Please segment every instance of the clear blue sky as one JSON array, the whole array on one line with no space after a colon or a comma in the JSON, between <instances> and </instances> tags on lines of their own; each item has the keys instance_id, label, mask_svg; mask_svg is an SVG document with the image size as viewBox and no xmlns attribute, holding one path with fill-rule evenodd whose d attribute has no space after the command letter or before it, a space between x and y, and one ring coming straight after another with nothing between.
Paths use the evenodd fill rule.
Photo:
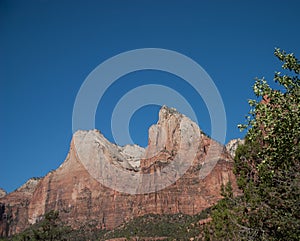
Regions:
<instances>
[{"instance_id":1,"label":"clear blue sky","mask_svg":"<svg viewBox=\"0 0 300 241\"><path fill-rule=\"evenodd\" d=\"M249 109L246 99L253 98L251 88L254 78L264 76L268 79L272 80L274 71L280 67L273 55L274 48L279 47L300 56L299 1L146 1L125 1L121 0L99 1L51 1L43 0L29 1L1 0L0 5L0 166L0 186L8 191L14 190L31 177L44 175L61 164L67 155L72 134L72 113L75 97L81 85L89 73L104 60L122 52L139 48L163 48L177 51L190 57L202 66L213 79L223 98L227 116L227 140L245 135L237 130L237 124L244 123L244 117ZM181 92L193 105L202 129L210 133L210 122L206 107L198 96L175 76L157 71L145 71L130 74L122 78L112 86L99 104L96 119L96 127L102 131L107 138L111 140L110 117L113 109L119 98L126 92L142 83L164 84ZM130 132L134 141L144 147L147 143L147 128L157 121L158 106L148 106L138 111L131 119Z\"/></svg>"}]
</instances>

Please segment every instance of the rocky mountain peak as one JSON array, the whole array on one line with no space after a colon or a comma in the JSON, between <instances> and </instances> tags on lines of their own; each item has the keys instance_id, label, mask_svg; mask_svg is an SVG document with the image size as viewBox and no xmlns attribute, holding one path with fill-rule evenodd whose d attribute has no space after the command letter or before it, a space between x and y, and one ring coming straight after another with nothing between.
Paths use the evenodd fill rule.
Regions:
<instances>
[{"instance_id":1,"label":"rocky mountain peak","mask_svg":"<svg viewBox=\"0 0 300 241\"><path fill-rule=\"evenodd\" d=\"M99 164L100 166L99 160L106 160L110 163L119 167L130 170L138 170L140 165L139 161L144 155L145 149L137 145L131 145L119 146L108 141L103 135L100 131L96 130L83 131L79 130L73 136L73 142L74 142L77 154L80 160L89 171L95 168L100 171Z\"/></svg>"},{"instance_id":2,"label":"rocky mountain peak","mask_svg":"<svg viewBox=\"0 0 300 241\"><path fill-rule=\"evenodd\" d=\"M59 210L61 220L75 229L93 223L97 229L112 229L132 218L151 213L162 214L170 214L181 213L194 215L211 206L221 198L220 191L221 186L231 181L235 193L237 189L233 169L232 157L222 145L202 134L196 123L174 109L163 106L159 112L159 121L149 128L148 146L144 148L137 145L119 146L108 141L99 130L78 131L74 133L66 159L58 169L49 173L41 179L31 179L17 190L1 198L1 202L3 213L0 217L0 236L8 236L21 231L33 224L40 221L44 214L52 210ZM10 217L9 221L1 217Z\"/></svg>"},{"instance_id":3,"label":"rocky mountain peak","mask_svg":"<svg viewBox=\"0 0 300 241\"><path fill-rule=\"evenodd\" d=\"M174 108L170 108L164 105L159 112L159 119L157 124L153 125L149 128L148 141L148 146L146 150L146 158L152 157L156 155L161 151L165 150L170 152L177 153L179 148L183 148L184 144L189 142L191 144L189 139L193 139L196 143L200 141L200 130L198 126L186 116L180 113Z\"/></svg>"},{"instance_id":4,"label":"rocky mountain peak","mask_svg":"<svg viewBox=\"0 0 300 241\"><path fill-rule=\"evenodd\" d=\"M182 163L178 166L187 168L182 168L182 172L188 168L196 156L197 151L200 141L200 131L198 126L188 118L174 109L163 106L159 112L159 119L157 124L152 125L149 130L148 145L145 149L136 145L128 145L121 147L108 141L98 130L82 131L78 131L74 134L73 139L75 150L79 160L93 177L104 185L125 193L137 193L152 192L159 189L156 185L160 183L152 183L148 190L141 187L140 183L145 181L146 176L150 178L152 172L148 172L148 176L140 173L141 169L145 170L149 168L159 161L166 159L170 162L177 160L182 162L182 158L178 158L184 156L188 161ZM168 177L169 180L174 180L174 178Z\"/></svg>"},{"instance_id":5,"label":"rocky mountain peak","mask_svg":"<svg viewBox=\"0 0 300 241\"><path fill-rule=\"evenodd\" d=\"M170 108L165 105L163 105L160 110L159 113L159 119L158 124L167 120L171 118L169 117L180 118L183 116L181 113L180 113L174 108Z\"/></svg>"}]
</instances>

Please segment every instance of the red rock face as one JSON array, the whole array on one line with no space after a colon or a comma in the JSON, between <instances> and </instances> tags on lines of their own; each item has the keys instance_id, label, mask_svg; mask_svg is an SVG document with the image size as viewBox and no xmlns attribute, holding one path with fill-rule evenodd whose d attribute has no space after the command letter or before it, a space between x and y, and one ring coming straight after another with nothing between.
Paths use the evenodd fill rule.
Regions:
<instances>
[{"instance_id":1,"label":"red rock face","mask_svg":"<svg viewBox=\"0 0 300 241\"><path fill-rule=\"evenodd\" d=\"M0 236L8 236L21 231L30 225L40 220L45 213L51 210L59 210L62 221L75 228L85 225L90 224L99 229L111 229L134 217L150 213L159 214L172 214L177 213L196 214L216 203L221 198L220 193L221 186L231 180L235 193L237 189L233 172L233 163L232 158L225 148L201 133L196 124L174 110L163 107L160 112L158 123L149 129L149 144L146 151L139 147L119 147L110 143L97 131L80 131L74 134L68 155L63 164L56 170L48 174L29 190L25 191L20 190L7 195L0 199ZM136 187L136 192L157 184L165 175L165 170L172 170L166 177L171 178L178 174L174 170L164 168L176 161L180 163L191 162L186 172L172 184L161 190L155 192L139 194L131 194L119 192L103 185L99 178L109 178L113 182L121 181L116 177L105 176L106 166L99 164L99 160L127 171L130 175L140 177L139 183ZM105 168L101 171L96 170L91 176L91 169L95 169L99 166ZM148 178L144 178L143 174L153 174ZM125 188L128 180L123 180ZM83 154L87 160L83 161ZM188 161L184 158L193 158ZM196 150L191 148L197 146ZM207 173L202 171L207 169Z\"/></svg>"},{"instance_id":2,"label":"red rock face","mask_svg":"<svg viewBox=\"0 0 300 241\"><path fill-rule=\"evenodd\" d=\"M41 179L33 178L28 180L25 184L15 191L0 198L0 237L5 237L21 231L28 226L28 222L26 218L28 215L28 207L34 191L35 191L36 187L40 180Z\"/></svg>"}]
</instances>

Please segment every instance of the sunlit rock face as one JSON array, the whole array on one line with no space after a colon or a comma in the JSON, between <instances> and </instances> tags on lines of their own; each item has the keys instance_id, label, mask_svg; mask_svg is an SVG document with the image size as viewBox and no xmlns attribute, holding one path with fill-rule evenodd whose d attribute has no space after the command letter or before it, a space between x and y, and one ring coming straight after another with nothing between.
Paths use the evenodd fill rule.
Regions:
<instances>
[{"instance_id":1,"label":"sunlit rock face","mask_svg":"<svg viewBox=\"0 0 300 241\"><path fill-rule=\"evenodd\" d=\"M216 203L221 198L220 191L221 185L231 181L234 191L238 192L233 171L233 163L231 149L226 148L202 133L199 127L187 117L170 108L163 106L160 111L158 123L149 128L149 136L147 149L134 145L129 145L121 147L111 143L97 130L83 131L77 131L72 138L69 152L66 159L58 169L49 173L45 177L31 181L15 191L0 198L0 236L8 236L21 231L42 219L43 215L51 210L59 210L61 220L76 229L88 224L99 229L111 229L134 217L150 213L161 214L173 214L177 213L196 214Z\"/></svg>"},{"instance_id":2,"label":"sunlit rock face","mask_svg":"<svg viewBox=\"0 0 300 241\"><path fill-rule=\"evenodd\" d=\"M235 156L235 153L239 145L240 145L244 144L244 140L240 139L232 139L234 140L230 140L226 145L226 149L234 159Z\"/></svg>"},{"instance_id":3,"label":"sunlit rock face","mask_svg":"<svg viewBox=\"0 0 300 241\"><path fill-rule=\"evenodd\" d=\"M4 189L0 188L0 198L4 197L7 193L6 192Z\"/></svg>"}]
</instances>

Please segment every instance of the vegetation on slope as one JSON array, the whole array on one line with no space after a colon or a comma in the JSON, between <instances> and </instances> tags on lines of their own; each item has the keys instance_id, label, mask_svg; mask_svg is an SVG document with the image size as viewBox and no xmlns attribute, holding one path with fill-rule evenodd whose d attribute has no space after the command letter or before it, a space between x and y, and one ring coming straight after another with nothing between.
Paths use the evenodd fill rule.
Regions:
<instances>
[{"instance_id":1,"label":"vegetation on slope","mask_svg":"<svg viewBox=\"0 0 300 241\"><path fill-rule=\"evenodd\" d=\"M141 241L144 237L157 238L163 238L163 240L172 240L176 239L185 240L198 236L201 231L199 227L201 225L200 221L208 217L210 210L208 209L195 216L181 214L167 215L163 215L149 214L133 219L130 221L113 230L104 230L100 231L89 227L84 226L78 230L73 230L69 227L63 225L59 218L59 213L56 211L51 211L45 215L45 218L39 223L31 227L23 232L8 239L2 239L2 241L9 241L7 240L16 241L37 241L41 240L48 241L74 241L97 240L104 240L116 238L125 238L129 240L132 238L140 238Z\"/></svg>"},{"instance_id":2,"label":"vegetation on slope","mask_svg":"<svg viewBox=\"0 0 300 241\"><path fill-rule=\"evenodd\" d=\"M119 227L112 231L105 234L103 238L107 239L112 238L124 237L129 239L131 237L165 237L166 240L172 240L176 239L183 240L188 240L199 235L200 231L200 223L199 221L207 218L210 211L211 210L207 209L197 215L192 216L188 215L181 214L165 215L160 215L150 214L140 217L134 219L126 224Z\"/></svg>"}]
</instances>

